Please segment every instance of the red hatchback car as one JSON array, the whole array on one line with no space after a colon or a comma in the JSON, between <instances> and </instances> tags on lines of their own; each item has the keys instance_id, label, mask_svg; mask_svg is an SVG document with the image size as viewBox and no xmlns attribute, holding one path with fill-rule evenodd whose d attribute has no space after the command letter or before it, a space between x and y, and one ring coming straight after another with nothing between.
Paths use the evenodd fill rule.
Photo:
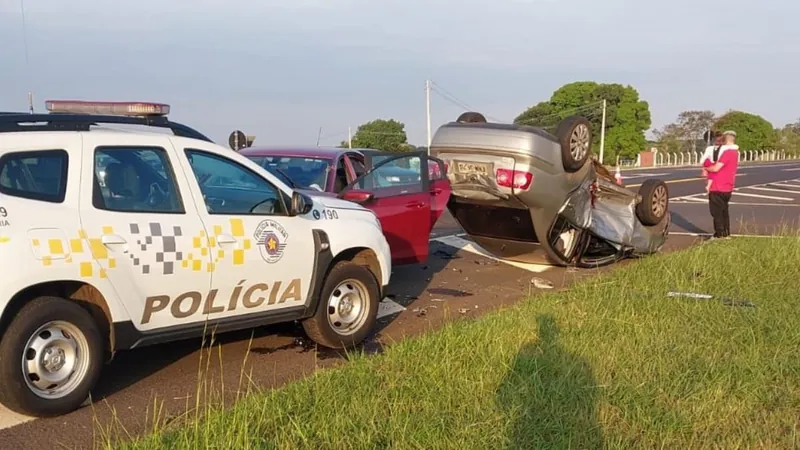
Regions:
<instances>
[{"instance_id":1,"label":"red hatchback car","mask_svg":"<svg viewBox=\"0 0 800 450\"><path fill-rule=\"evenodd\" d=\"M429 250L429 240L432 229L446 207L451 191L444 163L424 152L391 153L368 149L317 147L306 148L262 147L241 149L240 153L290 183L296 189L313 191L316 196L322 192L358 203L374 212L378 217L391 250L393 264L399 265L427 262Z\"/></svg>"}]
</instances>

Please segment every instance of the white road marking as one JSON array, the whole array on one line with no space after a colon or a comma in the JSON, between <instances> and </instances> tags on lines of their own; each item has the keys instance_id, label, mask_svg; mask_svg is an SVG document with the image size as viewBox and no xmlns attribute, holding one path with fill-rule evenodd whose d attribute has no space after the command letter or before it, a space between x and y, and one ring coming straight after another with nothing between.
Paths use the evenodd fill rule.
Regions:
<instances>
[{"instance_id":1,"label":"white road marking","mask_svg":"<svg viewBox=\"0 0 800 450\"><path fill-rule=\"evenodd\" d=\"M22 424L29 421L34 420L34 418L18 414L5 408L4 406L0 405L0 430Z\"/></svg>"},{"instance_id":2,"label":"white road marking","mask_svg":"<svg viewBox=\"0 0 800 450\"><path fill-rule=\"evenodd\" d=\"M670 175L669 173L643 173L631 176L624 176L624 171L623 173L623 177L622 177L624 180L629 179L647 177L651 177L653 178L661 176Z\"/></svg>"},{"instance_id":3,"label":"white road marking","mask_svg":"<svg viewBox=\"0 0 800 450\"><path fill-rule=\"evenodd\" d=\"M686 197L681 199L684 200L691 201L693 202L708 203L708 199L706 198L697 197L691 196L693 197Z\"/></svg>"},{"instance_id":4,"label":"white road marking","mask_svg":"<svg viewBox=\"0 0 800 450\"><path fill-rule=\"evenodd\" d=\"M800 186L792 184L788 184L775 182L773 183L769 183L765 185L782 187L791 188L800 188Z\"/></svg>"},{"instance_id":5,"label":"white road marking","mask_svg":"<svg viewBox=\"0 0 800 450\"><path fill-rule=\"evenodd\" d=\"M798 168L794 168L782 169L782 171L800 171L800 167L796 167Z\"/></svg>"},{"instance_id":6,"label":"white road marking","mask_svg":"<svg viewBox=\"0 0 800 450\"><path fill-rule=\"evenodd\" d=\"M744 196L756 198L761 198L775 200L793 201L794 199L792 198L772 196L763 195L755 194L751 194L743 193L738 191L734 191L733 194L734 196L738 195L739 196Z\"/></svg>"},{"instance_id":7,"label":"white road marking","mask_svg":"<svg viewBox=\"0 0 800 450\"><path fill-rule=\"evenodd\" d=\"M800 204L782 203L781 204L777 203L760 203L738 202L729 202L729 205L750 206L767 206L790 207L800 207Z\"/></svg>"},{"instance_id":8,"label":"white road marking","mask_svg":"<svg viewBox=\"0 0 800 450\"><path fill-rule=\"evenodd\" d=\"M786 203L762 203L740 202L731 201L728 205L747 206L777 207L800 207L800 204ZM695 206L704 205L708 204L708 200L693 202L683 200L680 202L676 202L672 204L679 205L691 205Z\"/></svg>"},{"instance_id":9,"label":"white road marking","mask_svg":"<svg viewBox=\"0 0 800 450\"><path fill-rule=\"evenodd\" d=\"M699 237L712 236L712 233L702 233L680 232L674 232L670 231L668 235L675 235L684 236ZM757 235L735 234L731 234L731 237L748 238L779 238L783 236L765 235Z\"/></svg>"},{"instance_id":10,"label":"white road marking","mask_svg":"<svg viewBox=\"0 0 800 450\"><path fill-rule=\"evenodd\" d=\"M475 244L474 243L456 236L447 236L443 237L434 239L434 240L449 246L463 250L522 269L532 272L540 273L552 268L552 266L547 265L524 263L506 260L493 256L484 249Z\"/></svg>"},{"instance_id":11,"label":"white road marking","mask_svg":"<svg viewBox=\"0 0 800 450\"><path fill-rule=\"evenodd\" d=\"M379 305L377 316L378 319L401 312L405 311L406 308L387 297L382 300Z\"/></svg>"},{"instance_id":12,"label":"white road marking","mask_svg":"<svg viewBox=\"0 0 800 450\"><path fill-rule=\"evenodd\" d=\"M796 193L800 194L800 191L793 191L785 189L777 189L769 188L758 186L747 186L749 187L744 187L741 189L750 189L762 191L778 192L787 193ZM800 185L796 187L800 188Z\"/></svg>"}]
</instances>

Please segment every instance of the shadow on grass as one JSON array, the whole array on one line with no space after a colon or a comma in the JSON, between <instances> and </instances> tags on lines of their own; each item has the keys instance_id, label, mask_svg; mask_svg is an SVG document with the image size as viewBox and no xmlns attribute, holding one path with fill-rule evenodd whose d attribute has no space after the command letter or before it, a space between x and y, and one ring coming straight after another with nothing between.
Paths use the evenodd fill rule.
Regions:
<instances>
[{"instance_id":1,"label":"shadow on grass","mask_svg":"<svg viewBox=\"0 0 800 450\"><path fill-rule=\"evenodd\" d=\"M508 432L507 449L533 448L565 448L598 449L604 447L602 431L597 421L596 412L597 385L592 369L586 360L565 350L558 341L558 328L553 317L549 315L537 316L539 342L525 344L517 355L511 370L502 383L497 394L497 401L513 421Z\"/></svg>"}]
</instances>

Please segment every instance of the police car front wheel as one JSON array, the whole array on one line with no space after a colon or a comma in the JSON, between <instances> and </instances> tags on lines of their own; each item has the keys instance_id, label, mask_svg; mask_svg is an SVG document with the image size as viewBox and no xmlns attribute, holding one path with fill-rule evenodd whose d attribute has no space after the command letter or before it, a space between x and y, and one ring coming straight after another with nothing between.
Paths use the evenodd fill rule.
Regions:
<instances>
[{"instance_id":1,"label":"police car front wheel","mask_svg":"<svg viewBox=\"0 0 800 450\"><path fill-rule=\"evenodd\" d=\"M40 297L28 303L19 311L0 341L0 403L19 413L41 417L58 416L75 410L86 400L99 375L102 363L103 346L100 332L91 315L77 303L56 297Z\"/></svg>"},{"instance_id":2,"label":"police car front wheel","mask_svg":"<svg viewBox=\"0 0 800 450\"><path fill-rule=\"evenodd\" d=\"M375 325L380 299L380 289L375 277L367 268L348 262L339 262L329 273L322 290L316 314L302 323L309 337L321 345L332 348L341 348L356 345L367 337Z\"/></svg>"}]
</instances>

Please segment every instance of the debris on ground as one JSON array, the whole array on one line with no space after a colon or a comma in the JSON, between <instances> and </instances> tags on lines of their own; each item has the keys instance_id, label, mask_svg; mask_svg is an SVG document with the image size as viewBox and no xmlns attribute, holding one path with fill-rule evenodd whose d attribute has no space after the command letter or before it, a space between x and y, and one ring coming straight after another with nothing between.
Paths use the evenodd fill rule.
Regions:
<instances>
[{"instance_id":1,"label":"debris on ground","mask_svg":"<svg viewBox=\"0 0 800 450\"><path fill-rule=\"evenodd\" d=\"M474 260L473 263L477 265L498 265L499 263L498 261L494 260L480 261L482 260Z\"/></svg>"},{"instance_id":2,"label":"debris on ground","mask_svg":"<svg viewBox=\"0 0 800 450\"><path fill-rule=\"evenodd\" d=\"M750 307L756 307L756 305L750 301L746 300L724 298L720 301L725 305L729 306Z\"/></svg>"},{"instance_id":3,"label":"debris on ground","mask_svg":"<svg viewBox=\"0 0 800 450\"><path fill-rule=\"evenodd\" d=\"M679 292L671 291L667 293L667 297L683 297L699 299L710 299L714 297L709 294L705 294L689 292Z\"/></svg>"},{"instance_id":4,"label":"debris on ground","mask_svg":"<svg viewBox=\"0 0 800 450\"><path fill-rule=\"evenodd\" d=\"M431 294L447 296L458 297L464 297L473 296L473 293L457 289L443 288L431 288L426 291Z\"/></svg>"},{"instance_id":5,"label":"debris on ground","mask_svg":"<svg viewBox=\"0 0 800 450\"><path fill-rule=\"evenodd\" d=\"M426 307L416 308L415 308L411 311L415 313L417 317L421 317L427 315L428 311L428 309L433 308L438 308L438 307L434 305L430 305Z\"/></svg>"},{"instance_id":6,"label":"debris on ground","mask_svg":"<svg viewBox=\"0 0 800 450\"><path fill-rule=\"evenodd\" d=\"M671 291L667 293L667 297L682 297L691 298L699 300L709 300L714 298L714 296L710 294L706 294L689 292L679 292ZM728 306L750 307L752 308L757 306L749 300L737 299L732 299L725 297L720 299L721 303Z\"/></svg>"},{"instance_id":7,"label":"debris on ground","mask_svg":"<svg viewBox=\"0 0 800 450\"><path fill-rule=\"evenodd\" d=\"M459 313L464 314L468 313L471 310L468 308L459 308L458 311Z\"/></svg>"},{"instance_id":8,"label":"debris on ground","mask_svg":"<svg viewBox=\"0 0 800 450\"><path fill-rule=\"evenodd\" d=\"M531 279L531 284L533 284L535 288L542 289L553 289L554 287L553 283L550 281L542 278L536 277L535 277Z\"/></svg>"},{"instance_id":9,"label":"debris on ground","mask_svg":"<svg viewBox=\"0 0 800 450\"><path fill-rule=\"evenodd\" d=\"M435 251L434 254L442 259L458 259L461 258L454 253L450 253L440 249Z\"/></svg>"},{"instance_id":10,"label":"debris on ground","mask_svg":"<svg viewBox=\"0 0 800 450\"><path fill-rule=\"evenodd\" d=\"M446 301L444 299L436 298L432 298L431 301L434 302L442 302Z\"/></svg>"}]
</instances>

